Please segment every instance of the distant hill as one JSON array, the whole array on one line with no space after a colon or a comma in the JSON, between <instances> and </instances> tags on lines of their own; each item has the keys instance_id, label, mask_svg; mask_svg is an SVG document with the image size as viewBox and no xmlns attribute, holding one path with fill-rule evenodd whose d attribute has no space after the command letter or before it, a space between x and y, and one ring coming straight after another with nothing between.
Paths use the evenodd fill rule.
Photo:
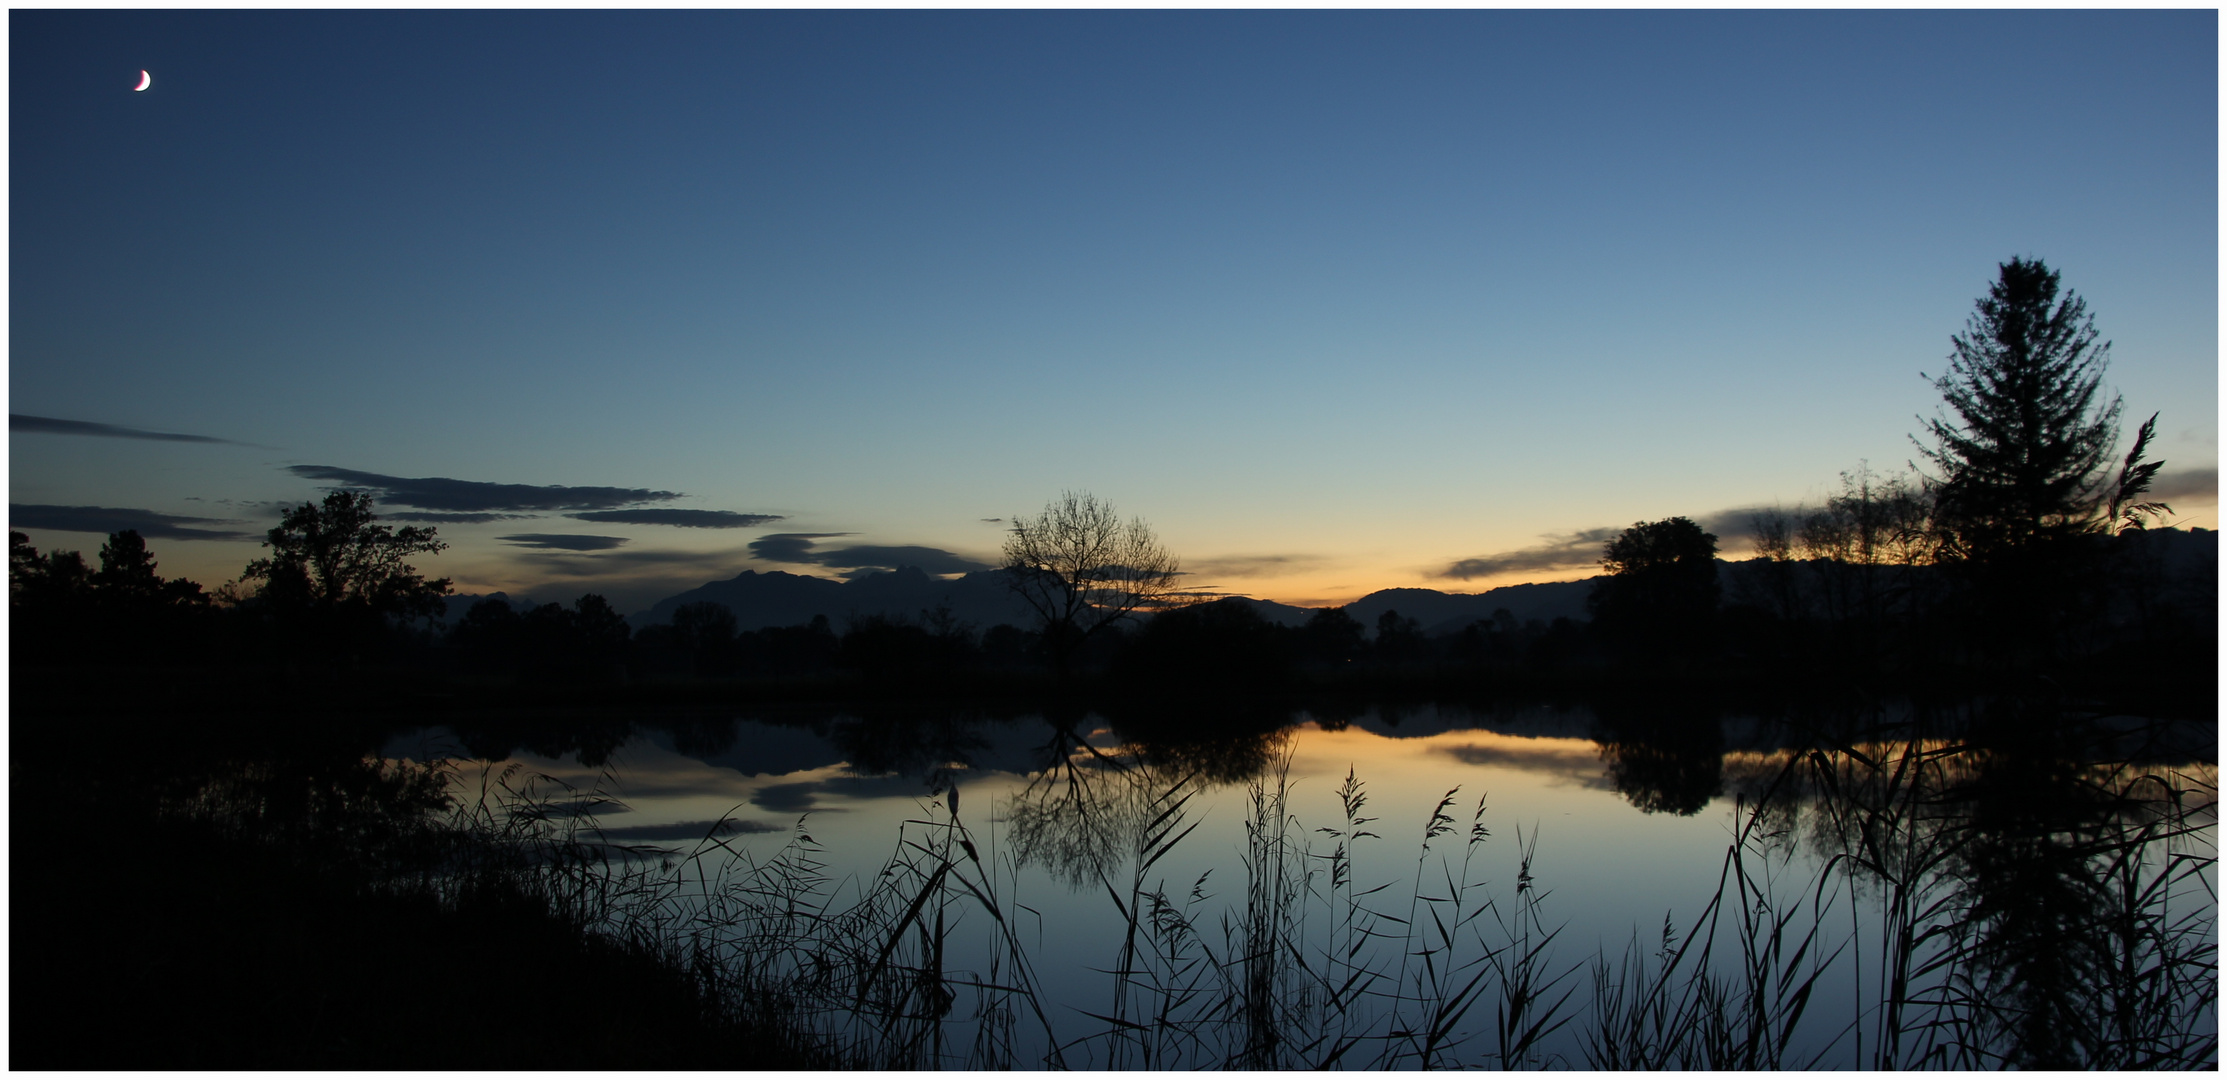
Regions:
<instances>
[{"instance_id":1,"label":"distant hill","mask_svg":"<svg viewBox=\"0 0 2227 1080\"><path fill-rule=\"evenodd\" d=\"M843 582L776 571L746 571L666 598L628 619L635 628L671 622L673 611L684 604L709 601L727 606L743 629L802 624L825 614L839 631L847 619L877 614L916 620L922 611L947 606L956 620L983 629L1002 623L1033 628L1034 614L1011 593L1000 571L978 571L950 581L934 578L914 567ZM1477 594L1452 594L1426 589L1392 589L1371 593L1347 609L1372 630L1377 616L1390 607L1422 622L1428 634L1453 633L1505 606L1521 621L1549 621L1562 615L1583 620L1586 581L1508 586ZM1269 621L1284 626L1301 626L1319 610L1247 597L1232 597Z\"/></svg>"},{"instance_id":2,"label":"distant hill","mask_svg":"<svg viewBox=\"0 0 2227 1080\"><path fill-rule=\"evenodd\" d=\"M948 606L954 618L982 630L1003 622L1032 629L1037 619L1010 591L1000 570L980 571L952 580L935 579L917 568L908 567L844 582L777 571L748 571L668 597L628 619L634 628L670 622L674 608L706 600L728 606L741 629L796 625L825 614L840 632L848 619L877 614L916 620L923 611ZM1594 579L1505 586L1473 594L1414 588L1381 589L1347 605L1346 610L1373 633L1377 618L1388 609L1417 620L1429 637L1453 634L1504 607L1521 622L1589 618L1585 603ZM2205 530L2162 529L2120 540L2150 552L2192 603L2213 600L2216 594L2218 533ZM1753 560L1717 561L1726 604L1757 594L1751 579L1758 568ZM1277 625L1301 626L1319 610L1246 597L1231 597ZM448 618L459 618L479 596L456 596L448 599ZM534 602L493 593L521 610Z\"/></svg>"},{"instance_id":3,"label":"distant hill","mask_svg":"<svg viewBox=\"0 0 2227 1080\"><path fill-rule=\"evenodd\" d=\"M1268 621L1286 627L1303 626L1319 609L1295 606L1247 597L1234 596L1225 598L1220 602L1234 602L1248 607Z\"/></svg>"},{"instance_id":4,"label":"distant hill","mask_svg":"<svg viewBox=\"0 0 2227 1080\"><path fill-rule=\"evenodd\" d=\"M1346 611L1373 632L1378 619L1386 610L1396 610L1401 617L1416 619L1428 637L1456 633L1476 621L1491 618L1496 609L1507 608L1520 623L1536 620L1548 623L1560 616L1583 622L1589 617L1584 604L1591 587L1590 580L1562 582L1530 583L1499 587L1480 593L1451 593L1419 588L1382 589L1347 605Z\"/></svg>"},{"instance_id":5,"label":"distant hill","mask_svg":"<svg viewBox=\"0 0 2227 1080\"><path fill-rule=\"evenodd\" d=\"M746 570L727 580L712 582L664 599L628 620L635 628L671 622L674 610L686 604L709 601L727 606L743 630L808 623L815 615L826 615L839 633L848 619L878 614L917 620L923 611L947 606L956 620L984 629L1003 622L1028 627L1034 620L1028 609L1012 593L999 571L980 571L952 580L939 580L914 567L906 567L843 582L779 571L761 572Z\"/></svg>"}]
</instances>

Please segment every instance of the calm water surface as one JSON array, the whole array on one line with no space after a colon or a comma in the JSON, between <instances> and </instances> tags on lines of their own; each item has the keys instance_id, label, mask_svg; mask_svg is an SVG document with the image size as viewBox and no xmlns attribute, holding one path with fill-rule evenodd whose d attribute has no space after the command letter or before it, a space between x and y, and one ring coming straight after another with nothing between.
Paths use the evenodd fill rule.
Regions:
<instances>
[{"instance_id":1,"label":"calm water surface","mask_svg":"<svg viewBox=\"0 0 2227 1080\"><path fill-rule=\"evenodd\" d=\"M1651 953L1666 924L1683 934L1717 894L1743 812L1780 774L1802 734L1776 718L1737 715L1625 716L1549 705L1495 710L1426 705L1329 717L1302 710L1253 724L1249 735L1194 739L1196 725L1115 725L1094 712L1066 718L878 718L842 713L636 726L614 745L529 751L431 729L394 742L386 752L396 758L497 756L490 769L516 763L568 790L613 796L592 818L607 840L689 853L711 832L761 862L803 833L817 846L832 895L855 895L881 873L906 831L959 817L1001 871L997 880L1020 925L1062 1041L1105 1027L1085 1014L1109 1009L1124 920L1115 896L1130 885L1136 834L1156 812L1150 800L1188 778L1184 818L1197 826L1146 874L1172 897L1200 893L1209 919L1245 902L1246 825L1255 784L1282 781L1291 836L1308 846L1319 890L1346 816L1339 794L1350 773L1365 795L1366 836L1351 843L1353 883L1362 889L1384 884L1383 905L1406 916L1411 896L1445 894L1448 858L1511 916L1526 863L1540 924L1559 931L1548 967L1587 1001L1592 959L1620 957L1635 940ZM1826 921L1858 944L1815 992L1814 1017L1800 1042L1823 1050L1857 1014L1863 935L1877 932L1876 896L1849 885ZM1792 821L1781 823L1766 874L1800 894L1832 852ZM985 957L996 929L978 913L951 930L954 969ZM1583 1065L1569 1039L1584 1022L1578 1015L1541 1063ZM2187 761L2172 766L2216 791L2216 765ZM1451 832L1425 842L1425 829L1450 795ZM458 781L472 795L484 776L474 765ZM1490 835L1468 845L1473 823ZM1505 935L1480 922L1486 942Z\"/></svg>"}]
</instances>

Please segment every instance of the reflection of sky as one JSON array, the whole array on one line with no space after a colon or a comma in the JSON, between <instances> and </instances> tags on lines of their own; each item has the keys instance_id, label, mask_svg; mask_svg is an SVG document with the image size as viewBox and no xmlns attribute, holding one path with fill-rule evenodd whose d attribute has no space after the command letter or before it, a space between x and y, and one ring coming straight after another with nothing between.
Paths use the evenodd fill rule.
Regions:
<instances>
[{"instance_id":1,"label":"reflection of sky","mask_svg":"<svg viewBox=\"0 0 2227 1080\"><path fill-rule=\"evenodd\" d=\"M1306 724L1294 732L1289 808L1306 830L1340 823L1335 790L1351 768L1366 787L1376 840L1363 840L1356 853L1356 878L1366 884L1413 881L1421 829L1442 794L1458 787L1456 811L1465 827L1480 795L1492 838L1480 851L1476 873L1511 897L1518 864L1517 834L1537 839L1534 872L1547 894L1547 916L1572 923L1565 936L1573 962L1600 944L1619 946L1635 929L1659 926L1665 910L1696 911L1712 892L1730 816L1721 802L1690 818L1639 814L1610 788L1594 742L1570 735L1531 735L1452 727L1457 713L1444 717L1408 716L1396 728L1405 738L1377 734L1373 716L1337 732ZM870 879L895 847L900 822L908 818L944 818L918 775L861 776L851 771L836 748L801 729L742 722L735 746L704 761L676 752L662 734L636 735L601 770L523 754L516 760L577 789L614 791L629 809L602 822L650 832L669 825L734 818L750 830L727 840L763 858L787 841L797 821L823 847L834 878ZM1210 789L1187 809L1200 828L1153 871L1174 892L1206 874L1211 894L1242 897L1244 787ZM1020 900L1045 913L1042 970L1084 972L1111 963L1103 928L1117 919L1101 887L1072 892L1035 871L1022 873ZM958 777L965 820L996 849L1004 811L1047 736L1043 726L1026 723L982 726L988 745ZM1113 749L1116 738L1100 726L1092 742ZM1456 837L1439 840L1437 850L1460 854ZM1110 877L1126 882L1127 869L1115 868Z\"/></svg>"},{"instance_id":2,"label":"reflection of sky","mask_svg":"<svg viewBox=\"0 0 2227 1080\"><path fill-rule=\"evenodd\" d=\"M1293 833L1319 855L1332 841L1314 830L1343 824L1336 790L1350 772L1364 785L1369 833L1353 850L1356 887L1383 885L1397 910L1419 885L1428 893L1445 880L1439 857L1461 860L1467 827L1480 798L1489 839L1473 850L1469 877L1508 904L1527 848L1547 927L1563 927L1552 956L1580 982L1597 950L1615 958L1635 939L1650 950L1667 917L1680 934L1692 928L1716 890L1735 824L1729 793L1690 816L1640 813L1614 789L1583 710L1535 709L1497 714L1424 706L1390 721L1373 710L1336 731L1302 723L1290 735L1288 813L1297 820ZM624 805L591 807L610 840L687 850L720 821L731 822L723 840L762 861L802 830L819 846L831 886L845 896L876 877L909 821L947 821L921 774L860 774L836 744L806 728L738 721L734 744L705 760L679 752L665 733L637 733L601 768L524 754L514 761L571 789L566 798L586 807L596 794L615 795ZM1071 889L1037 867L1000 877L1009 899L1033 911L1026 933L1033 963L1056 1002L1094 1006L1109 990L1101 971L1115 962L1120 918L1098 882ZM1011 849L1006 815L1033 770L1043 767L1048 727L1027 719L974 725L963 732L974 748L944 773L960 786L962 819L991 858ZM1240 784L1208 789L1185 807L1186 821L1199 824L1144 882L1178 896L1203 881L1210 924L1223 904L1243 904L1246 788ZM1724 757L1728 793L1784 765L1784 751L1734 747ZM1814 874L1814 850L1778 847L1788 864L1774 871L1786 896L1804 890ZM1455 826L1417 863L1425 822L1449 794ZM978 915L961 914L954 926L955 958L987 942L988 927ZM1853 1004L1846 985L1828 981L1813 1002L1818 1015L1844 1015ZM1119 752L1118 735L1101 723L1079 725L1102 751ZM2216 788L2216 765L2181 770ZM1126 890L1130 871L1115 865L1106 876ZM398 743L389 753L439 744L423 738ZM1849 926L1845 895L1834 917Z\"/></svg>"}]
</instances>

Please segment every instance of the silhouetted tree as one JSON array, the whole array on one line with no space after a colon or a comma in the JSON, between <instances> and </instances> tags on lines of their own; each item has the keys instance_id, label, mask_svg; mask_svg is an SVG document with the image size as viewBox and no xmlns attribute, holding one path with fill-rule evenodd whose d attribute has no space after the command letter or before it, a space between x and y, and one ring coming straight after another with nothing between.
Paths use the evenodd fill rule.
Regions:
<instances>
[{"instance_id":1,"label":"silhouetted tree","mask_svg":"<svg viewBox=\"0 0 2227 1080\"><path fill-rule=\"evenodd\" d=\"M1715 556L1717 538L1686 517L1675 517L1659 521L1636 523L1608 544L1600 561L1609 574L1596 581L1587 600L1597 630L1612 643L1637 655L1686 656L1703 647L1720 597Z\"/></svg>"},{"instance_id":2,"label":"silhouetted tree","mask_svg":"<svg viewBox=\"0 0 2227 1080\"><path fill-rule=\"evenodd\" d=\"M1343 665L1363 655L1367 648L1365 627L1343 607L1318 609L1299 630L1301 655L1309 662L1331 665Z\"/></svg>"},{"instance_id":3,"label":"silhouetted tree","mask_svg":"<svg viewBox=\"0 0 2227 1080\"><path fill-rule=\"evenodd\" d=\"M1289 632L1272 623L1242 600L1228 599L1165 612L1150 619L1142 629L1125 642L1113 668L1123 678L1168 688L1201 688L1268 683L1283 675L1289 667L1292 650L1285 637Z\"/></svg>"},{"instance_id":4,"label":"silhouetted tree","mask_svg":"<svg viewBox=\"0 0 2227 1080\"><path fill-rule=\"evenodd\" d=\"M594 672L610 672L616 665L625 663L631 643L631 630L625 618L614 609L605 597L599 594L585 594L575 601L573 613L573 626L579 645L584 666Z\"/></svg>"},{"instance_id":5,"label":"silhouetted tree","mask_svg":"<svg viewBox=\"0 0 2227 1080\"><path fill-rule=\"evenodd\" d=\"M139 533L134 530L125 530L111 535L99 552L101 567L93 576L94 586L107 595L118 599L153 600L162 590L164 582L156 572L156 564Z\"/></svg>"},{"instance_id":6,"label":"silhouetted tree","mask_svg":"<svg viewBox=\"0 0 2227 1080\"><path fill-rule=\"evenodd\" d=\"M878 614L854 619L841 637L837 655L838 665L858 671L872 682L947 677L968 664L974 650L971 631L951 617L948 607L922 613L926 626Z\"/></svg>"},{"instance_id":7,"label":"silhouetted tree","mask_svg":"<svg viewBox=\"0 0 2227 1080\"><path fill-rule=\"evenodd\" d=\"M1071 659L1084 642L1140 608L1158 604L1174 594L1179 564L1140 517L1123 522L1111 505L1087 493L1067 492L1047 505L1039 516L1016 516L1004 546L1004 570L1014 591L1040 619L1044 644L1058 672L1064 677Z\"/></svg>"},{"instance_id":8,"label":"silhouetted tree","mask_svg":"<svg viewBox=\"0 0 2227 1080\"><path fill-rule=\"evenodd\" d=\"M1919 449L1939 473L1939 514L1944 539L1956 556L1983 559L2088 529L2091 514L2102 498L2102 473L2114 443L2121 402L2115 394L2105 399L2100 377L2108 363L2109 342L2100 343L2084 301L2067 289L2059 299L2059 274L2038 261L2015 258L2005 263L1962 334L1953 336L1950 370L1935 382L1951 415L1922 421L1934 444Z\"/></svg>"},{"instance_id":9,"label":"silhouetted tree","mask_svg":"<svg viewBox=\"0 0 2227 1080\"><path fill-rule=\"evenodd\" d=\"M1422 659L1425 653L1426 644L1419 621L1411 617L1402 617L1394 609L1388 609L1378 617L1373 647L1378 658L1389 663L1411 662Z\"/></svg>"},{"instance_id":10,"label":"silhouetted tree","mask_svg":"<svg viewBox=\"0 0 2227 1080\"><path fill-rule=\"evenodd\" d=\"M432 527L405 527L398 530L378 523L371 494L339 490L328 495L322 505L306 503L286 513L264 542L272 555L252 561L243 570L241 580L264 583L257 596L280 609L334 612L349 610L380 616L429 617L438 613L441 599L450 593L450 579L427 580L404 560L419 554L434 554L446 548Z\"/></svg>"},{"instance_id":11,"label":"silhouetted tree","mask_svg":"<svg viewBox=\"0 0 2227 1080\"><path fill-rule=\"evenodd\" d=\"M486 597L474 603L456 623L450 634L450 640L468 667L484 671L514 673L520 663L519 650L521 646L520 617L507 601L498 597Z\"/></svg>"},{"instance_id":12,"label":"silhouetted tree","mask_svg":"<svg viewBox=\"0 0 2227 1080\"><path fill-rule=\"evenodd\" d=\"M684 654L692 657L694 670L700 675L722 675L731 673L735 666L737 622L731 611L723 605L709 600L679 606L674 610L671 627L674 643Z\"/></svg>"}]
</instances>

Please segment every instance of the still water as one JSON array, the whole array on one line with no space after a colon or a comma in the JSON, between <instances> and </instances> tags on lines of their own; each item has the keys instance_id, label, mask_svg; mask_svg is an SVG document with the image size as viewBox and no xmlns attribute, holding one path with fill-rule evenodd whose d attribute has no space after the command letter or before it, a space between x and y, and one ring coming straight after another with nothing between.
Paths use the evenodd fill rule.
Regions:
<instances>
[{"instance_id":1,"label":"still water","mask_svg":"<svg viewBox=\"0 0 2227 1080\"><path fill-rule=\"evenodd\" d=\"M1302 971L1274 974L1284 994L1333 968L1353 940L1372 946L1379 995L1348 1010L1343 1023L1369 1035L1340 1063L1585 1066L1599 1026L1595 965L1657 955L1710 916L1729 929L1743 913L1787 919L1815 950L1782 949L1774 978L1806 984L1775 1064L1854 1066L1880 1063L1882 947L1899 897L1889 873L1850 872L1866 841L1820 802L1816 721L1705 710L1530 705L1493 708L1431 705L1267 713L1234 723L1166 716L796 713L600 725L583 738L508 739L482 731L421 730L386 747L390 758L481 760L458 773L459 793L477 799L503 774L556 806L574 809L585 836L640 850L675 874L725 882L804 844L814 871L812 901L838 909L884 886L911 896L908 873L956 820L976 846L979 888L992 891L1002 922L976 902L949 905L935 964L964 983L1015 986L1011 953L1024 954L1034 1007L951 1006L914 1061L923 1067L1043 1063L1054 1047L1069 1066L1302 1064L1324 1053L1248 1057L1212 1040L1133 1037L1137 1016L1187 1000L1164 990L1181 973L1233 1003L1249 991L1198 971L1239 972L1248 912L1261 909L1264 829L1281 836L1298 913L1272 926ZM2172 904L2198 908L2196 939L2216 945L2214 754L2182 747L2137 768L2172 779L2185 827L2135 855L2136 868L2166 882ZM1457 944L1427 959L1440 986L1458 990L1492 968L1438 1056L1390 1052L1394 990L1424 976L1392 971L1450 938ZM1153 974L1124 947L1154 891L1189 922L1202 967L1170 955ZM1495 1023L1512 979L1504 963L1533 950L1546 1031L1514 1058ZM1908 710L1871 710L1868 727L1909 722ZM1708 963L1720 971L1741 962L1736 940ZM981 1040L994 1027L1004 1047L985 1058ZM928 938L925 918L896 936ZM1758 801L1792 809L1756 815ZM1912 760L1950 744L1933 739Z\"/></svg>"}]
</instances>

